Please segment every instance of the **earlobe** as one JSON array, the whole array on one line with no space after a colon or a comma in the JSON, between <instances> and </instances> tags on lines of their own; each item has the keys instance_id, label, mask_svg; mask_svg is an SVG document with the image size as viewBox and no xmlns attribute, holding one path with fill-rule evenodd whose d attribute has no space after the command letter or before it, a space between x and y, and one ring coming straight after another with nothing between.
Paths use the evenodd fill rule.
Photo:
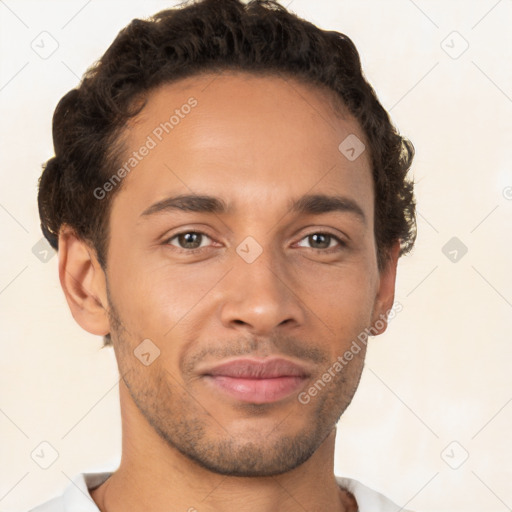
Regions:
<instances>
[{"instance_id":1,"label":"earlobe","mask_svg":"<svg viewBox=\"0 0 512 512\"><path fill-rule=\"evenodd\" d=\"M393 307L395 291L396 273L400 249L400 242L396 241L390 248L388 252L388 259L385 266L380 273L379 287L374 307L371 330L372 334L377 335L382 334L387 328L388 323L387 316L389 312Z\"/></svg>"},{"instance_id":2,"label":"earlobe","mask_svg":"<svg viewBox=\"0 0 512 512\"><path fill-rule=\"evenodd\" d=\"M59 234L59 279L73 317L82 328L91 333L102 336L110 332L108 317L108 306L105 276L103 270L98 262L94 249L84 241L80 239L70 227L63 226Z\"/></svg>"}]
</instances>

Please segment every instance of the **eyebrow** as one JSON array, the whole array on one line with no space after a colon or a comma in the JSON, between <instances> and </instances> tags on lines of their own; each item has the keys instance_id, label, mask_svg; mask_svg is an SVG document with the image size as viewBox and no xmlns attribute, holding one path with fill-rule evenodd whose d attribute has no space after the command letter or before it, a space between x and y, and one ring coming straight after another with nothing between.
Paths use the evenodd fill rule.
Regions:
<instances>
[{"instance_id":1,"label":"eyebrow","mask_svg":"<svg viewBox=\"0 0 512 512\"><path fill-rule=\"evenodd\" d=\"M169 211L178 210L188 212L209 213L216 214L229 213L228 205L221 199L213 196L203 195L189 194L187 195L180 195L164 199L152 205L143 212L140 216L147 216Z\"/></svg>"},{"instance_id":2,"label":"eyebrow","mask_svg":"<svg viewBox=\"0 0 512 512\"><path fill-rule=\"evenodd\" d=\"M149 216L160 213L179 210L177 211L217 214L226 214L231 212L232 210L224 200L214 196L194 194L187 194L170 197L157 202L152 205L143 212L140 216ZM309 194L290 201L289 206L290 211L300 214L316 215L334 212L350 213L357 217L361 222L366 223L366 217L362 208L353 200L349 198L336 195L334 196L322 194Z\"/></svg>"},{"instance_id":3,"label":"eyebrow","mask_svg":"<svg viewBox=\"0 0 512 512\"><path fill-rule=\"evenodd\" d=\"M354 215L366 225L366 217L364 211L355 201L350 198L336 195L334 196L322 194L316 194L314 195L305 195L292 202L290 206L291 211L296 213L313 215L334 212L350 213Z\"/></svg>"}]
</instances>

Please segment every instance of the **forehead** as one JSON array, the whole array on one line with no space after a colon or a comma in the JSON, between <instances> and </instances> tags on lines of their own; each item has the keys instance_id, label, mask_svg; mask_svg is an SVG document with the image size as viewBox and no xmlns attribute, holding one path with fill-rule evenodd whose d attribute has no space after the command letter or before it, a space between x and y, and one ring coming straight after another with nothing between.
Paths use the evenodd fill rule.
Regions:
<instances>
[{"instance_id":1,"label":"forehead","mask_svg":"<svg viewBox=\"0 0 512 512\"><path fill-rule=\"evenodd\" d=\"M114 203L129 203L132 210L143 211L152 203L173 195L193 192L224 197L234 209L251 209L254 215L274 204L289 204L289 197L298 197L306 193L345 193L365 204L367 217L373 218L373 185L368 151L363 151L356 160L349 159L340 149L340 144L355 137L364 145L365 137L357 120L337 104L331 91L280 76L266 76L243 73L224 73L219 75L207 74L189 78L161 86L149 94L145 107L128 125L123 137L126 150L120 166L125 166L123 189L116 197Z\"/></svg>"}]
</instances>

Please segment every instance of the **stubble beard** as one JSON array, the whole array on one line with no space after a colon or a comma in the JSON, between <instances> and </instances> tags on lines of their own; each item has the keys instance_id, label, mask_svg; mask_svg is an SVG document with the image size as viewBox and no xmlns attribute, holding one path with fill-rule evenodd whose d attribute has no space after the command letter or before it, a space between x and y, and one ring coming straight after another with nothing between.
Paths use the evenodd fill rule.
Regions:
<instances>
[{"instance_id":1,"label":"stubble beard","mask_svg":"<svg viewBox=\"0 0 512 512\"><path fill-rule=\"evenodd\" d=\"M256 477L273 476L289 472L307 461L317 450L335 428L340 417L350 403L359 383L362 365L353 371L337 375L332 386L324 389L307 404L296 403L301 418L308 418L298 429L287 417L277 422L270 431L252 431L244 435L231 433L228 425L223 425L222 417L213 409L209 411L203 403L208 397L195 396L192 390L185 387L167 370L160 366L146 367L132 354L136 344L132 343L117 310L109 297L110 305L109 314L112 339L120 373L134 403L148 423L166 444L203 468L218 474L240 477ZM255 417L265 413L266 404L252 404ZM243 411L246 418L248 406ZM319 376L310 381L315 382Z\"/></svg>"}]
</instances>

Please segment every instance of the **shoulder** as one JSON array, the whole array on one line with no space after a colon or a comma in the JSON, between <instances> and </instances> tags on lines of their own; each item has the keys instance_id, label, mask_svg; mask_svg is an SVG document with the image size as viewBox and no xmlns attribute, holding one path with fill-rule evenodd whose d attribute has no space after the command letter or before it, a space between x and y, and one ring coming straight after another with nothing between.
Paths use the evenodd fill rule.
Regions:
<instances>
[{"instance_id":1,"label":"shoulder","mask_svg":"<svg viewBox=\"0 0 512 512\"><path fill-rule=\"evenodd\" d=\"M89 492L103 483L112 473L103 472L105 473L79 473L69 484L61 496L53 498L30 510L29 512L71 512L77 510L81 512L100 512Z\"/></svg>"},{"instance_id":2,"label":"shoulder","mask_svg":"<svg viewBox=\"0 0 512 512\"><path fill-rule=\"evenodd\" d=\"M31 509L29 512L65 512L63 497L64 496L60 496L47 501L42 504Z\"/></svg>"},{"instance_id":3,"label":"shoulder","mask_svg":"<svg viewBox=\"0 0 512 512\"><path fill-rule=\"evenodd\" d=\"M410 512L399 506L385 496L366 486L356 480L344 477L336 476L336 480L339 486L353 494L358 505L359 512Z\"/></svg>"}]
</instances>

